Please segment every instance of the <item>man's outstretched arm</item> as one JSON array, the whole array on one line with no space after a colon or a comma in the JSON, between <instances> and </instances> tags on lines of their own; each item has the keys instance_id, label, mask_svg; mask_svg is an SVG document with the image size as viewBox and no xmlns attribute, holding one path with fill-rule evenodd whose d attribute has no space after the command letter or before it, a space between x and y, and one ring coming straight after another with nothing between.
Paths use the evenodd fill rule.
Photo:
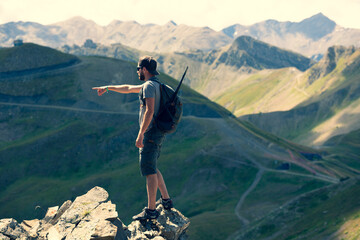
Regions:
<instances>
[{"instance_id":1,"label":"man's outstretched arm","mask_svg":"<svg viewBox=\"0 0 360 240\"><path fill-rule=\"evenodd\" d=\"M106 92L109 91L113 91L121 93L126 93L124 94L131 93L139 93L142 87L142 85L110 85L108 86L94 87L91 89L97 90L99 96L100 96Z\"/></svg>"}]
</instances>

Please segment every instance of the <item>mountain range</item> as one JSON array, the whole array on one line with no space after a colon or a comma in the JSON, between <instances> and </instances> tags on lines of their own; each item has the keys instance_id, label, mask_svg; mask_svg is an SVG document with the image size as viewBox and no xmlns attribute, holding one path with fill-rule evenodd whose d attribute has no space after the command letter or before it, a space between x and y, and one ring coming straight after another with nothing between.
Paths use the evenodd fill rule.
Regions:
<instances>
[{"instance_id":1,"label":"mountain range","mask_svg":"<svg viewBox=\"0 0 360 240\"><path fill-rule=\"evenodd\" d=\"M320 13L300 22L279 22L275 20L269 20L248 26L237 24L227 27L219 32L207 27L194 27L176 23L171 21L164 25L148 24L142 25L134 21L123 22L116 20L106 26L101 26L92 21L77 17L61 22L49 25L43 25L31 22L11 22L0 25L0 46L11 46L14 40L20 38L27 42L32 42L56 48L66 45L81 45L88 39L100 44L108 46L118 43L141 50L160 53L171 52L181 52L198 49L208 51L229 45L239 36L246 35L275 46L297 52L308 57L317 56L325 53L328 47L335 45L351 46L350 45L360 46L360 29L354 29L344 28Z\"/></svg>"},{"instance_id":2,"label":"mountain range","mask_svg":"<svg viewBox=\"0 0 360 240\"><path fill-rule=\"evenodd\" d=\"M224 33L233 38L243 35L248 35L262 41L281 48L288 49L309 57L319 54L324 54L329 47L336 45L350 46L353 45L359 47L360 45L360 31L357 29L351 29L342 27L338 25L333 21L321 13L320 13L299 22L281 22L274 20L269 20L254 24L250 26L245 26L238 24L233 25L222 30Z\"/></svg>"},{"instance_id":3,"label":"mountain range","mask_svg":"<svg viewBox=\"0 0 360 240\"><path fill-rule=\"evenodd\" d=\"M91 87L112 84L141 84L136 73L137 59L143 55L151 55L157 58L161 81L175 88L186 66L190 68L180 93L184 108L183 117L176 132L166 137L159 164L176 207L191 220L189 235L191 239L260 239L264 240L307 239L358 239L360 235L359 181L360 111L360 70L359 30L342 28L321 13L299 22L281 22L270 20L248 26L234 25L217 32L209 28L195 28L170 22L162 26L152 24L142 25L135 22L114 21L107 26L99 26L95 22L78 17L63 22L45 26L37 23L21 22L0 25L0 89L0 219L11 217L21 220L44 216L42 210L78 196L94 186L105 187L118 207L117 211L125 223L146 204L145 183L138 170L138 153L134 143L138 128L138 96L134 94L125 95L111 92L99 97ZM24 38L24 45L11 47L13 39Z\"/></svg>"},{"instance_id":4,"label":"mountain range","mask_svg":"<svg viewBox=\"0 0 360 240\"><path fill-rule=\"evenodd\" d=\"M95 185L106 188L117 206L119 215L124 222L129 222L131 216L138 212L146 202L144 183L138 169L138 153L134 143L138 128L138 96L134 94L124 95L110 92L99 98L92 87L110 84L140 84L136 72L136 62L97 56L76 56L60 52L51 48L27 43L22 46L0 49L0 59L13 64L1 64L0 102L0 218L12 217L18 220L36 218L43 214L41 210L67 200L72 200ZM352 230L359 218L358 195L344 200L340 197L359 191L359 184L356 178L359 173L357 162L359 154L348 142L359 145L358 139L350 135L331 139L332 145L325 149L315 149L297 144L262 130L249 122L238 119L229 111L188 87L184 84L181 95L184 105L184 116L176 133L167 136L158 165L165 178L176 207L190 219L191 225L188 233L191 239L252 239L287 239L295 233L303 238L311 234L309 239L319 239L323 236L342 236L347 231ZM162 72L159 79L172 87L179 82ZM316 219L319 224L312 224L311 233L305 231L309 225L301 219ZM251 38L240 38L240 42L260 44ZM326 220L333 227L325 228L323 211L327 211ZM346 162L342 161L344 148L349 148ZM218 65L231 69L235 66L225 66L226 61ZM342 208L326 208L342 203ZM286 218L288 228L282 228ZM336 59L341 62L340 54ZM318 210L322 214L314 215Z\"/></svg>"},{"instance_id":5,"label":"mountain range","mask_svg":"<svg viewBox=\"0 0 360 240\"><path fill-rule=\"evenodd\" d=\"M138 58L142 55L150 54L156 58L158 62L158 68L165 73L170 75L174 78L181 75L186 66L191 66L187 79L185 79L185 83L191 87L207 96L211 99L226 92L230 88L236 84L239 80L252 75L257 72L268 69L277 69L293 67L300 71L304 71L310 68L315 62L308 58L293 52L284 50L260 41L248 36L241 36L236 39L228 46L208 51L197 50L184 52L162 53L151 53L127 47L121 44L114 44L110 46L99 45L94 43L88 45L70 47L66 45L60 49L64 52L79 55L93 55L110 57L137 62Z\"/></svg>"},{"instance_id":6,"label":"mountain range","mask_svg":"<svg viewBox=\"0 0 360 240\"><path fill-rule=\"evenodd\" d=\"M174 77L179 77L186 66L192 66L185 81L187 85L205 95L210 99L225 107L235 115L251 121L256 125L275 134L309 146L322 144L333 136L351 132L359 127L356 120L357 80L358 74L355 70L359 50L354 47L349 48L338 46L330 47L322 60L317 63L301 55L275 47L247 36L240 36L229 46L207 52L199 50L180 53L149 53L158 59L160 70ZM68 48L62 50L79 55L100 55L118 58L135 62L139 56L147 53L118 44L111 47L104 46ZM297 108L316 98L320 106L324 106L324 113L317 116L322 116L316 120L310 118L315 116L307 111L300 111L303 115L294 114ZM318 95L341 87L348 94L343 93L342 100L335 95L331 96L325 101L324 94ZM277 111L288 111L292 118L284 117L268 121L267 116L275 116ZM299 137L299 125L308 127ZM334 101L331 105L320 103L324 102ZM336 124L341 119L347 123ZM336 114L329 109L337 109ZM281 112L279 117L287 114ZM352 76L348 76L350 71ZM351 98L346 97L351 94ZM317 107L317 111L322 112Z\"/></svg>"}]
</instances>

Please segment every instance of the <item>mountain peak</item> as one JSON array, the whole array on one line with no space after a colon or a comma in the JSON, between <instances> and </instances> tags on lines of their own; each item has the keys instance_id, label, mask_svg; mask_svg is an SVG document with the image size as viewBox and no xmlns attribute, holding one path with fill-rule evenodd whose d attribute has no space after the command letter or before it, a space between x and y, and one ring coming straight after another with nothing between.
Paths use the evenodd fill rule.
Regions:
<instances>
[{"instance_id":1,"label":"mountain peak","mask_svg":"<svg viewBox=\"0 0 360 240\"><path fill-rule=\"evenodd\" d=\"M255 39L249 36L241 36L236 39L226 53L227 59L228 61L224 64L234 65L238 67L243 66L247 66L252 67L256 69L262 69L267 68L274 69L288 67L297 67L300 71L304 71L310 67L311 63L310 59L295 53L284 50ZM272 56L269 58L266 56Z\"/></svg>"},{"instance_id":2,"label":"mountain peak","mask_svg":"<svg viewBox=\"0 0 360 240\"><path fill-rule=\"evenodd\" d=\"M300 32L307 36L308 37L314 40L317 40L333 32L336 26L336 23L321 13L319 13L298 23L292 25L290 31L295 32Z\"/></svg>"},{"instance_id":3,"label":"mountain peak","mask_svg":"<svg viewBox=\"0 0 360 240\"><path fill-rule=\"evenodd\" d=\"M320 12L316 14L309 18L318 19L325 19L323 18L328 19L323 13Z\"/></svg>"},{"instance_id":4,"label":"mountain peak","mask_svg":"<svg viewBox=\"0 0 360 240\"><path fill-rule=\"evenodd\" d=\"M320 23L325 24L329 24L336 25L336 23L332 20L330 19L322 13L321 12L319 13L314 15L301 21L300 24L305 22L306 23L310 22L313 23L318 24Z\"/></svg>"},{"instance_id":5,"label":"mountain peak","mask_svg":"<svg viewBox=\"0 0 360 240\"><path fill-rule=\"evenodd\" d=\"M94 21L86 19L80 16L77 16L70 18L67 20L60 22L52 24L50 25L69 25L78 24L76 25L81 24L90 24L95 25L96 23Z\"/></svg>"}]
</instances>

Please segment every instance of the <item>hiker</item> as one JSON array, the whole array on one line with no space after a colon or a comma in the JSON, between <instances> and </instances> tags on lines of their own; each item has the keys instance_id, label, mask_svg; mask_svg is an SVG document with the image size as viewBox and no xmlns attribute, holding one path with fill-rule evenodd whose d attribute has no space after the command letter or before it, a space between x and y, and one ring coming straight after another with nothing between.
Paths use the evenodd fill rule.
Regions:
<instances>
[{"instance_id":1,"label":"hiker","mask_svg":"<svg viewBox=\"0 0 360 240\"><path fill-rule=\"evenodd\" d=\"M156 76L159 75L157 68L157 61L153 58L149 56L144 56L139 59L137 69L137 73L140 80L146 82L140 85L116 85L97 87L92 88L97 90L99 96L109 91L113 91L126 94L131 93L138 93L139 95L140 104L139 121L140 127L135 144L139 149L139 159L141 174L146 177L146 186L147 190L148 204L141 213L140 213L132 218L135 220L157 219L159 213L156 209L156 199L157 189L159 188L161 195L161 203L166 211L172 208L173 204L168 193L165 182L161 173L157 167L157 160L159 157L162 144L165 134L157 128L153 122L153 116L158 113L160 104L160 85Z\"/></svg>"}]
</instances>

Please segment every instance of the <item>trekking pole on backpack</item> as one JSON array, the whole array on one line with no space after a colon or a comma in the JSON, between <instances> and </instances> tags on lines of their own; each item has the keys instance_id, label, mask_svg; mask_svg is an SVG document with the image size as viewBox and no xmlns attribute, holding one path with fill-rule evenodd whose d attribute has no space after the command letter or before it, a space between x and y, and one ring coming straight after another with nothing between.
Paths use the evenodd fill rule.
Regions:
<instances>
[{"instance_id":1,"label":"trekking pole on backpack","mask_svg":"<svg viewBox=\"0 0 360 240\"><path fill-rule=\"evenodd\" d=\"M183 75L173 95L170 101L171 102L173 102L175 99L182 83L187 72L188 68L188 66L187 66Z\"/></svg>"}]
</instances>

